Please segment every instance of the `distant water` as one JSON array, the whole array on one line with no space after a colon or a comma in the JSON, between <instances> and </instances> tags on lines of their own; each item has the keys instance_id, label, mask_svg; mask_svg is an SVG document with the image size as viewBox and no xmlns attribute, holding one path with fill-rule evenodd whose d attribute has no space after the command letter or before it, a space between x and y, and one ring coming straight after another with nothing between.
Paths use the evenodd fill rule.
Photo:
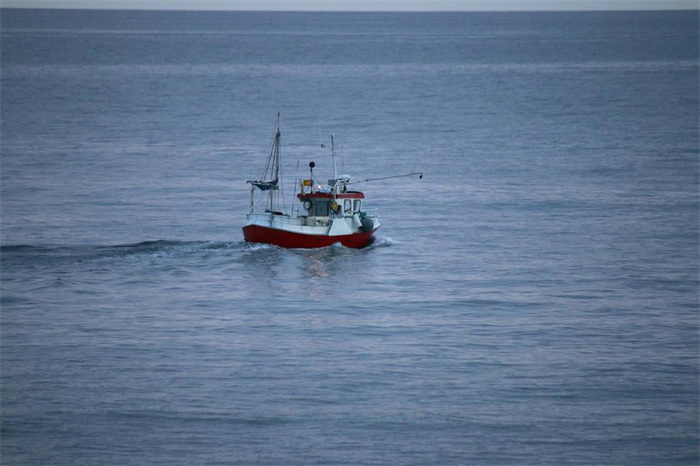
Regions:
<instances>
[{"instance_id":1,"label":"distant water","mask_svg":"<svg viewBox=\"0 0 700 466\"><path fill-rule=\"evenodd\" d=\"M698 12L405 14L110 12L2 10L1 174L2 292L1 342L2 464L82 465L207 464L476 464L697 465L699 461L699 263ZM374 244L366 249L287 250L241 242L248 195L245 181L261 174L278 110L282 115L283 170L288 177L302 176L310 159L321 174L329 172L328 136L334 132L342 148L343 171L356 179L424 170L424 180L400 178L363 186L383 225Z\"/></svg>"}]
</instances>

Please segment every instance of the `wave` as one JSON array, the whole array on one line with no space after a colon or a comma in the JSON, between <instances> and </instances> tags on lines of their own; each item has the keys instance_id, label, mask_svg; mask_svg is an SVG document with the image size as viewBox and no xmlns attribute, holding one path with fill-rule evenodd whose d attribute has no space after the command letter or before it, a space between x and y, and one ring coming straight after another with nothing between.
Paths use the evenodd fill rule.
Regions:
<instances>
[{"instance_id":1,"label":"wave","mask_svg":"<svg viewBox=\"0 0 700 466\"><path fill-rule=\"evenodd\" d=\"M41 249L41 246L26 245L22 244L16 245L6 245L0 246L0 253L5 252L17 252L33 250Z\"/></svg>"},{"instance_id":2,"label":"wave","mask_svg":"<svg viewBox=\"0 0 700 466\"><path fill-rule=\"evenodd\" d=\"M272 249L272 248L276 248L278 247L273 245L262 243L244 243L242 249L242 250L251 252Z\"/></svg>"}]
</instances>

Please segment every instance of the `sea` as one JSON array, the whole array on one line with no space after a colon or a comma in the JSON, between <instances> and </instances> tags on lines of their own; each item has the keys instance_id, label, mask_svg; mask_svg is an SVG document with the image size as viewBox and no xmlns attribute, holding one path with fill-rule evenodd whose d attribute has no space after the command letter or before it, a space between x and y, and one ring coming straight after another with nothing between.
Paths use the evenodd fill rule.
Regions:
<instances>
[{"instance_id":1,"label":"sea","mask_svg":"<svg viewBox=\"0 0 700 466\"><path fill-rule=\"evenodd\" d=\"M1 9L1 23L1 367L1 463L5 465L694 465L700 463L699 154L699 11L406 13L110 11ZM357 185L382 224L368 248L297 250L243 242L242 229L249 208L249 181L262 175L279 112L284 208L293 209L295 182L308 176L308 162L315 161L318 179L331 178L330 134L334 135L338 169L355 181L421 172L424 177L396 177Z\"/></svg>"}]
</instances>

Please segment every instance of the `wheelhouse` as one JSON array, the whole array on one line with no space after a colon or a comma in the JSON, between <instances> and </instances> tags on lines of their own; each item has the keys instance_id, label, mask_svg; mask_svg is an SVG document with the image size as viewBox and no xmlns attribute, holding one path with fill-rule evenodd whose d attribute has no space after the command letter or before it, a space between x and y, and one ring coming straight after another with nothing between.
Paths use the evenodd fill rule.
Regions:
<instances>
[{"instance_id":1,"label":"wheelhouse","mask_svg":"<svg viewBox=\"0 0 700 466\"><path fill-rule=\"evenodd\" d=\"M327 217L331 215L341 216L345 216L357 214L361 212L364 195L362 192L354 191L349 191L342 194L335 195L327 193L302 192L298 194L298 198L302 204L305 216L318 217Z\"/></svg>"}]
</instances>

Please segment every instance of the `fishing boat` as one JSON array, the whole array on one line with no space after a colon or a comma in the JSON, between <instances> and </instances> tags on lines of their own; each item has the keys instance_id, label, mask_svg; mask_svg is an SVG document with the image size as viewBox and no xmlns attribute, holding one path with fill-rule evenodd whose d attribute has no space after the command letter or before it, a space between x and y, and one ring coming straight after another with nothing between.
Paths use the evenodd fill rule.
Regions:
<instances>
[{"instance_id":1,"label":"fishing boat","mask_svg":"<svg viewBox=\"0 0 700 466\"><path fill-rule=\"evenodd\" d=\"M326 185L321 184L314 173L315 164L312 160L309 164L310 177L295 181L294 189L295 198L291 204L291 213L288 213L286 204L282 195L282 179L280 173L280 142L281 136L278 115L275 133L263 175L257 180L246 181L251 185L249 211L242 231L246 242L271 244L287 248L315 248L326 247L337 243L350 248L363 248L372 242L374 233L379 229L381 224L377 216L370 213L364 206L365 196L363 192L349 189L352 184L350 176L338 175L336 167L336 154L334 136L331 134L331 151L333 175ZM420 175L422 178L422 172L399 176ZM355 183L374 181L369 179Z\"/></svg>"}]
</instances>

